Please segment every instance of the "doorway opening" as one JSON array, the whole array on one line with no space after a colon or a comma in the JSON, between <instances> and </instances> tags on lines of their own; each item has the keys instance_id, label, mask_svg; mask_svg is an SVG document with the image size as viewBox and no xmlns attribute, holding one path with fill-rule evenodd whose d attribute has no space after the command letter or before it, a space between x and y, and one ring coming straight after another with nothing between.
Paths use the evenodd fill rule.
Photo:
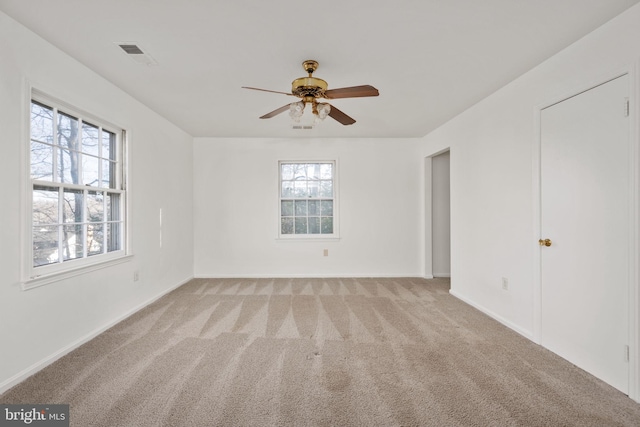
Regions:
<instances>
[{"instance_id":1,"label":"doorway opening","mask_svg":"<svg viewBox=\"0 0 640 427\"><path fill-rule=\"evenodd\" d=\"M451 278L451 220L450 197L450 151L447 150L425 158L425 253L425 277L430 278Z\"/></svg>"}]
</instances>

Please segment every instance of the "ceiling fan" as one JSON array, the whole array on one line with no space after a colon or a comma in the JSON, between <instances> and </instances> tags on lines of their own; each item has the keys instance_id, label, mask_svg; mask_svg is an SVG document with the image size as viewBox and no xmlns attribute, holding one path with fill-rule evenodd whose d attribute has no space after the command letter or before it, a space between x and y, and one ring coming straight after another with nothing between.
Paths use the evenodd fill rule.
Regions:
<instances>
[{"instance_id":1,"label":"ceiling fan","mask_svg":"<svg viewBox=\"0 0 640 427\"><path fill-rule=\"evenodd\" d=\"M318 67L318 62L314 60L307 60L302 63L304 70L308 73L308 77L303 77L296 79L292 82L292 91L289 93L244 86L242 88L282 94L290 96L294 96L302 99L302 101L291 103L279 108L260 117L260 119L267 119L289 110L291 116L295 121L299 121L303 114L304 110L306 104L311 104L312 111L317 120L323 120L327 115L344 125L351 125L356 121L349 116L328 103L318 102L318 99L333 99L378 96L379 92L375 87L368 85L357 86L334 89L328 89L328 85L326 81L313 77L313 73Z\"/></svg>"}]
</instances>

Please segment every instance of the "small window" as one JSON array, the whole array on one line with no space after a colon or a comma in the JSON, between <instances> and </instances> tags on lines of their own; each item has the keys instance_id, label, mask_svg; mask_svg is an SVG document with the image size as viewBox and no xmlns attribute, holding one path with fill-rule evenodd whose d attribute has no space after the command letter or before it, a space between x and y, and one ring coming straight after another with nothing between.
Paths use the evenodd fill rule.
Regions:
<instances>
[{"instance_id":1,"label":"small window","mask_svg":"<svg viewBox=\"0 0 640 427\"><path fill-rule=\"evenodd\" d=\"M287 237L303 236L308 237L337 237L335 175L335 161L329 162L280 162L280 237Z\"/></svg>"},{"instance_id":2,"label":"small window","mask_svg":"<svg viewBox=\"0 0 640 427\"><path fill-rule=\"evenodd\" d=\"M30 122L31 234L31 278L76 268L124 255L125 210L124 206L125 196L123 158L123 131L59 106L53 101L38 98L31 101Z\"/></svg>"}]
</instances>

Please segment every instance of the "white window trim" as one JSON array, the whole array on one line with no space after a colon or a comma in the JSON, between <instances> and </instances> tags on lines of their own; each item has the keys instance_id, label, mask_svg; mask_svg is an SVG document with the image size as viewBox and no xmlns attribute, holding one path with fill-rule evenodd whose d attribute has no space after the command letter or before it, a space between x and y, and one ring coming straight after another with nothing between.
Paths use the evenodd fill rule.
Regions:
<instances>
[{"instance_id":1,"label":"white window trim","mask_svg":"<svg viewBox=\"0 0 640 427\"><path fill-rule=\"evenodd\" d=\"M86 258L74 260L73 268L68 268L59 272L37 275L32 278L23 281L21 285L23 290L31 289L77 276L130 261L134 256L128 255L123 251L115 251L104 255L98 262L90 258Z\"/></svg>"},{"instance_id":2,"label":"white window trim","mask_svg":"<svg viewBox=\"0 0 640 427\"><path fill-rule=\"evenodd\" d=\"M339 202L339 159L326 160L326 158L320 159L311 159L307 158L303 160L295 159L282 159L278 161L277 168L277 233L276 239L282 241L300 241L304 240L317 241L333 241L340 240L340 234L339 219L340 215ZM333 173L333 234L281 234L281 165L284 163L334 163Z\"/></svg>"},{"instance_id":3,"label":"white window trim","mask_svg":"<svg viewBox=\"0 0 640 427\"><path fill-rule=\"evenodd\" d=\"M127 182L128 176L128 134L124 128L97 117L77 107L73 106L27 84L26 96L24 97L22 134L21 142L22 188L23 200L21 204L22 240L21 244L22 264L22 270L21 289L27 290L129 261L132 257L129 247L129 194ZM74 115L115 132L119 142L118 146L119 172L122 183L116 191L123 194L122 203L122 249L98 255L37 267L33 267L33 242L32 230L33 208L32 204L33 196L33 181L31 177L31 155L30 148L31 126L31 104L32 100L57 108L68 114Z\"/></svg>"}]
</instances>

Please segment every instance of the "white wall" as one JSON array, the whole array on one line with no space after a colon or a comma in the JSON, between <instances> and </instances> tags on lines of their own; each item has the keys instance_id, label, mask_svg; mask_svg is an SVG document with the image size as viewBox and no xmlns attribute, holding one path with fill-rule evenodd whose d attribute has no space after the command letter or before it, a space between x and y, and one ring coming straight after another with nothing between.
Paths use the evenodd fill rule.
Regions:
<instances>
[{"instance_id":1,"label":"white wall","mask_svg":"<svg viewBox=\"0 0 640 427\"><path fill-rule=\"evenodd\" d=\"M503 88L425 137L419 147L424 158L451 146L451 221L452 255L452 292L530 337L534 335L535 274L537 245L534 192L534 143L536 139L535 107L587 88L630 66L634 67L640 56L640 6L635 6L605 25ZM509 292L501 289L501 277L509 278ZM638 122L638 113L634 103L634 118Z\"/></svg>"},{"instance_id":2,"label":"white wall","mask_svg":"<svg viewBox=\"0 0 640 427\"><path fill-rule=\"evenodd\" d=\"M192 210L192 138L117 88L0 12L0 146L3 152L0 161L0 198L2 205L0 214L0 392L71 347L145 303L188 279L192 276L193 247ZM20 183L27 168L21 162L21 149L28 144L29 84L93 115L129 130L130 150L130 228L133 257L129 262L26 291L21 291L21 216L29 214L21 210L24 195ZM158 210L163 207L163 249L159 248ZM140 271L140 281L133 283L134 270Z\"/></svg>"},{"instance_id":3,"label":"white wall","mask_svg":"<svg viewBox=\"0 0 640 427\"><path fill-rule=\"evenodd\" d=\"M197 138L194 143L195 239L195 276L271 276L422 276L422 239L423 233L421 183L422 160L417 155L415 140L361 139L233 139ZM278 240L278 160L338 160L340 240L335 241L300 241ZM323 249L329 249L329 257L323 257Z\"/></svg>"},{"instance_id":4,"label":"white wall","mask_svg":"<svg viewBox=\"0 0 640 427\"><path fill-rule=\"evenodd\" d=\"M432 158L431 168L432 172L432 190L431 194L432 200L432 249L433 253L432 266L434 277L450 277L451 269L450 249L451 245L450 238L450 152L448 151Z\"/></svg>"}]
</instances>

